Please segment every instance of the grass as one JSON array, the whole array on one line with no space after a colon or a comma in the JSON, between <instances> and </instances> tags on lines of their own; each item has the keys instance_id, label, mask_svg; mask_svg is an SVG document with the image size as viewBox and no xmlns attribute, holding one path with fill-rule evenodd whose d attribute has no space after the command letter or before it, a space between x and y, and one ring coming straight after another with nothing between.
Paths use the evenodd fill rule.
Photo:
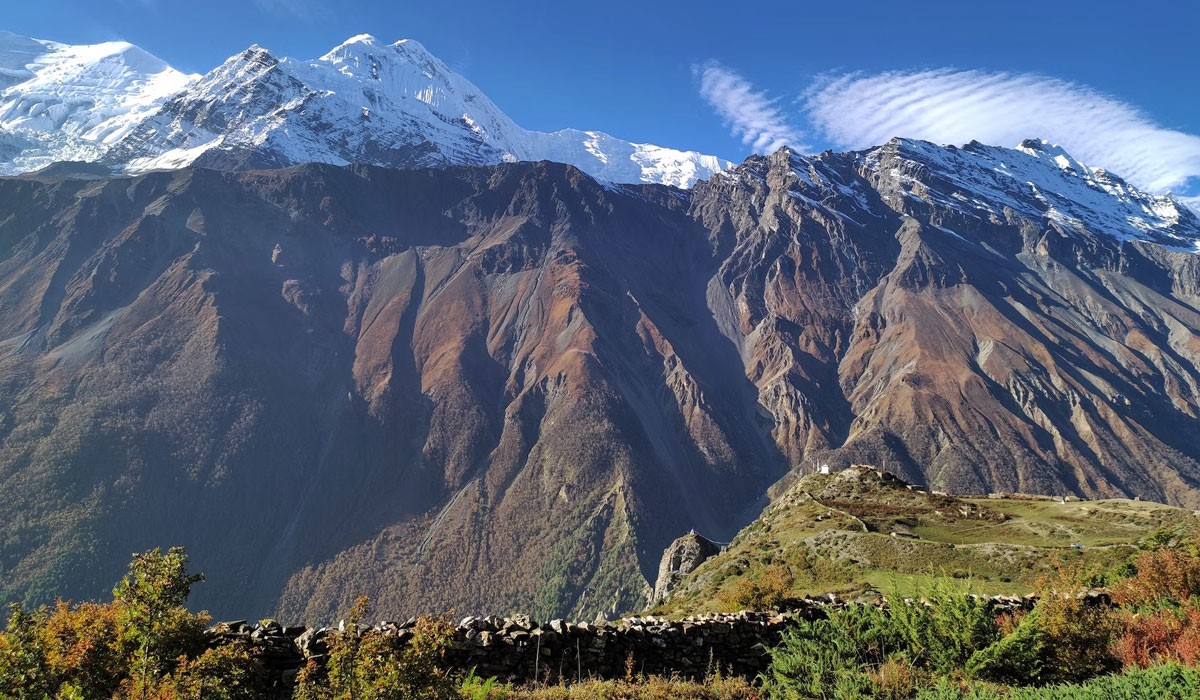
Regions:
<instances>
[{"instance_id":1,"label":"grass","mask_svg":"<svg viewBox=\"0 0 1200 700\"><path fill-rule=\"evenodd\" d=\"M704 563L683 582L671 599L653 609L657 614L682 614L743 609L748 583L781 565L791 570L792 587L782 595L785 600L833 592L849 597L873 588L904 596L944 576L969 586L973 592L990 595L1022 595L1032 591L1038 580L1070 564L1101 572L1111 571L1128 561L1148 539L1200 531L1200 517L1192 511L1154 503L1119 499L1085 501L1030 497L953 497L916 491L870 468L855 468L831 475L811 475L803 478L736 537L723 554Z\"/></svg>"},{"instance_id":2,"label":"grass","mask_svg":"<svg viewBox=\"0 0 1200 700\"><path fill-rule=\"evenodd\" d=\"M700 683L653 676L643 679L606 681L592 680L566 685L534 685L526 686L492 685L484 689L484 683L464 684L461 693L465 699L477 700L751 700L760 697L760 692L748 681L738 678L713 678Z\"/></svg>"},{"instance_id":3,"label":"grass","mask_svg":"<svg viewBox=\"0 0 1200 700\"><path fill-rule=\"evenodd\" d=\"M948 682L934 688L922 690L916 694L915 700L1110 700L1117 697L1123 700L1189 700L1200 696L1200 673L1196 669L1169 664L1144 670L1134 670L1121 674L1104 676L1081 683L1072 683L1033 688L1011 688L981 684L973 684L966 687Z\"/></svg>"},{"instance_id":4,"label":"grass","mask_svg":"<svg viewBox=\"0 0 1200 700\"><path fill-rule=\"evenodd\" d=\"M924 537L962 544L998 541L1045 547L1068 547L1076 543L1090 547L1127 544L1155 530L1185 526L1196 521L1194 512L1154 503L1125 500L1073 501L1062 503L1056 500L966 498L961 500L1000 512L1010 518L995 529L948 526L933 522L918 531Z\"/></svg>"}]
</instances>

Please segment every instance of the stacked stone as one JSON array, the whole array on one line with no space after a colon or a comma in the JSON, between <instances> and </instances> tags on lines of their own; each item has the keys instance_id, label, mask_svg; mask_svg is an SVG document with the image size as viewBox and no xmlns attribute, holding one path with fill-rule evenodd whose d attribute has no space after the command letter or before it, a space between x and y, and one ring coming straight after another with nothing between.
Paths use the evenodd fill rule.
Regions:
<instances>
[{"instance_id":1,"label":"stacked stone","mask_svg":"<svg viewBox=\"0 0 1200 700\"><path fill-rule=\"evenodd\" d=\"M477 675L517 681L538 679L551 681L596 678L620 678L630 674L676 675L687 678L700 678L713 673L754 676L769 665L768 649L779 641L780 632L798 612L783 614L747 612L699 616L676 620L653 617L633 617L613 623L573 623L555 619L543 625L522 616L512 618L468 617L459 624L447 661L457 668L474 668Z\"/></svg>"},{"instance_id":2,"label":"stacked stone","mask_svg":"<svg viewBox=\"0 0 1200 700\"><path fill-rule=\"evenodd\" d=\"M672 620L651 616L633 617L614 622L578 623L557 619L541 624L524 615L509 617L466 617L456 626L444 661L449 669L516 682L622 678L628 675L659 675L698 679L714 673L752 678L769 667L769 649L779 643L781 632L796 621L824 618L829 611L853 604L887 605L881 596L863 597L851 603L831 596L800 601L786 612L759 612L717 613ZM294 684L297 673L308 663L324 664L329 653L328 639L336 630L325 628L284 627L270 620L252 626L243 621L221 622L208 631L211 645L240 644L263 664L283 698ZM360 626L360 632L372 631L394 636L404 643L413 636L416 618L402 623L382 622L372 627ZM1037 603L1033 596L1001 596L988 599L997 611L1029 610ZM1084 597L1099 604L1107 603L1107 593L1090 590Z\"/></svg>"},{"instance_id":3,"label":"stacked stone","mask_svg":"<svg viewBox=\"0 0 1200 700\"><path fill-rule=\"evenodd\" d=\"M274 620L264 620L252 625L243 620L218 623L207 631L209 646L214 647L229 645L237 645L248 651L265 669L274 692L281 697L289 697L297 675L306 662L306 655L297 641L310 631L301 626L284 627Z\"/></svg>"}]
</instances>

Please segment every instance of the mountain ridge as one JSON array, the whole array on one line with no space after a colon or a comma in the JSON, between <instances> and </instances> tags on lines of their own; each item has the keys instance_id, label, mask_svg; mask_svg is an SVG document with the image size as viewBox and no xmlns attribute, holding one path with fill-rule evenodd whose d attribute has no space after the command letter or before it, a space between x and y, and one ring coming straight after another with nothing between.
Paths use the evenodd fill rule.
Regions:
<instances>
[{"instance_id":1,"label":"mountain ridge","mask_svg":"<svg viewBox=\"0 0 1200 700\"><path fill-rule=\"evenodd\" d=\"M162 100L181 89L192 79L132 44L115 42L76 46L18 36L7 31L0 34L0 173L13 173L41 168L56 159L98 160L108 145L124 136Z\"/></svg>"},{"instance_id":2,"label":"mountain ridge","mask_svg":"<svg viewBox=\"0 0 1200 700\"><path fill-rule=\"evenodd\" d=\"M1191 507L1200 504L1200 444L1193 429L1200 406L1200 264L1190 242L1200 238L1195 219L1020 150L956 149L899 141L863 152L758 156L691 189L600 183L573 166L544 162L406 170L313 164L243 173L194 167L111 179L65 170L0 179L0 194L15 206L0 228L0 484L8 494L0 518L15 525L0 545L1 597L39 600L41 590L81 597L112 580L131 551L182 543L215 581L204 601L235 614L273 608L295 619L323 619L364 591L397 612L447 608L583 615L644 606L662 548L690 528L727 539L813 464L881 463L910 481L953 492L1004 491L1154 499ZM1095 188L1072 219L1051 214L1053 189ZM995 187L967 197L957 159L966 159ZM1033 168L1035 187L1010 173Z\"/></svg>"},{"instance_id":3,"label":"mountain ridge","mask_svg":"<svg viewBox=\"0 0 1200 700\"><path fill-rule=\"evenodd\" d=\"M278 58L256 44L203 76L184 76L135 46L117 43L75 47L10 35L8 52L0 65L14 85L0 85L0 140L0 173L13 174L38 169L56 160L97 161L128 173L177 168L191 164L229 169L280 167L306 162L365 163L394 167L490 164L513 160L571 162L599 179L614 182L660 182L684 187L734 164L713 156L627 141L600 132L569 129L548 133L522 130L471 83L410 38L388 45L367 34L355 36L313 61ZM157 81L165 87L149 91L138 87L155 79L133 69L125 86L136 98L127 106L114 94L105 104L106 123L74 133L55 123L32 122L13 114L52 111L62 102L60 92L46 95L40 83L61 81L60 71L29 61L21 47L36 46L75 57L73 64L82 81L102 85L110 70L103 57L88 61L96 53L128 54L172 79Z\"/></svg>"}]
</instances>

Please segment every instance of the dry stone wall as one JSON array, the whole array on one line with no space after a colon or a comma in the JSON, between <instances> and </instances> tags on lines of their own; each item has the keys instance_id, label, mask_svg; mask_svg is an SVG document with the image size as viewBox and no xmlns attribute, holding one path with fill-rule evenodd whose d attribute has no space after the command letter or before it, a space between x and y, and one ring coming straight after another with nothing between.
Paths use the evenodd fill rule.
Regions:
<instances>
[{"instance_id":1,"label":"dry stone wall","mask_svg":"<svg viewBox=\"0 0 1200 700\"><path fill-rule=\"evenodd\" d=\"M769 649L778 643L782 632L797 620L816 620L847 604L832 598L804 600L785 612L744 612L702 615L673 620L649 616L628 618L615 622L581 623L553 620L543 624L526 617L465 617L455 628L445 660L448 667L462 671L474 669L477 676L520 682L530 680L569 681L591 678L623 678L627 673L669 675L697 679L714 672L751 678L766 669L770 662ZM249 649L271 674L280 696L286 696L300 670L308 663L324 663L329 651L328 641L335 628L284 627L271 620L249 625L246 621L220 622L208 631L211 645L240 644ZM402 623L382 622L369 629L405 640L412 638L415 618ZM997 597L990 600L997 609L1031 608L1035 601L1029 597Z\"/></svg>"},{"instance_id":2,"label":"dry stone wall","mask_svg":"<svg viewBox=\"0 0 1200 700\"><path fill-rule=\"evenodd\" d=\"M823 606L815 604L785 613L746 612L698 616L675 620L653 617L635 617L607 623L577 623L555 620L542 624L527 617L467 617L456 626L445 661L449 668L465 671L473 668L478 676L519 682L536 679L553 681L595 678L622 678L627 672L700 678L712 672L752 677L769 665L768 649L776 644L783 629L798 617L813 619L825 615ZM327 658L329 637L337 630L330 628L284 627L273 621L251 624L244 621L220 622L208 631L211 645L238 644L247 648L265 666L282 697L294 683L299 670L311 661L320 664ZM412 637L416 619L402 623L382 622L370 629L406 640Z\"/></svg>"}]
</instances>

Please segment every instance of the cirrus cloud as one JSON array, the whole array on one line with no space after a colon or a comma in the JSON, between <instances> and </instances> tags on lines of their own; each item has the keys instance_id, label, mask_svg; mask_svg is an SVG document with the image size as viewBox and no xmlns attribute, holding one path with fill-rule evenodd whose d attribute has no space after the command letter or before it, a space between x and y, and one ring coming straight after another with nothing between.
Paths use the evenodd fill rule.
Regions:
<instances>
[{"instance_id":1,"label":"cirrus cloud","mask_svg":"<svg viewBox=\"0 0 1200 700\"><path fill-rule=\"evenodd\" d=\"M963 144L973 140L1010 148L1026 138L1042 138L1061 146L1082 162L1114 172L1140 188L1155 193L1174 191L1189 205L1200 210L1200 136L1162 126L1137 107L1082 84L1037 74L949 69L855 73L823 77L799 99L797 111L792 116L740 74L714 61L696 67L702 96L743 141L759 153L788 145L804 150L803 133L795 124L806 122L815 138L839 149L861 149L879 145L898 135L945 144Z\"/></svg>"},{"instance_id":2,"label":"cirrus cloud","mask_svg":"<svg viewBox=\"0 0 1200 700\"><path fill-rule=\"evenodd\" d=\"M855 149L878 145L898 135L941 143L963 144L972 140L1010 147L1029 137L1044 138L1061 146L1079 160L1094 167L1103 167L1151 192L1185 189L1200 175L1200 136L1162 127L1140 109L1084 85L1035 74L945 69L938 70L886 72L872 75L852 74L824 80L802 99L803 110L816 131L836 146ZM1194 207L1200 199L1186 198Z\"/></svg>"},{"instance_id":3,"label":"cirrus cloud","mask_svg":"<svg viewBox=\"0 0 1200 700\"><path fill-rule=\"evenodd\" d=\"M773 152L784 146L791 146L800 150L809 150L803 143L803 134L791 124L787 115L778 107L777 100L770 99L764 92L756 91L753 85L738 73L715 61L710 61L702 65L693 66L693 71L700 79L700 94L741 140L757 153Z\"/></svg>"}]
</instances>

